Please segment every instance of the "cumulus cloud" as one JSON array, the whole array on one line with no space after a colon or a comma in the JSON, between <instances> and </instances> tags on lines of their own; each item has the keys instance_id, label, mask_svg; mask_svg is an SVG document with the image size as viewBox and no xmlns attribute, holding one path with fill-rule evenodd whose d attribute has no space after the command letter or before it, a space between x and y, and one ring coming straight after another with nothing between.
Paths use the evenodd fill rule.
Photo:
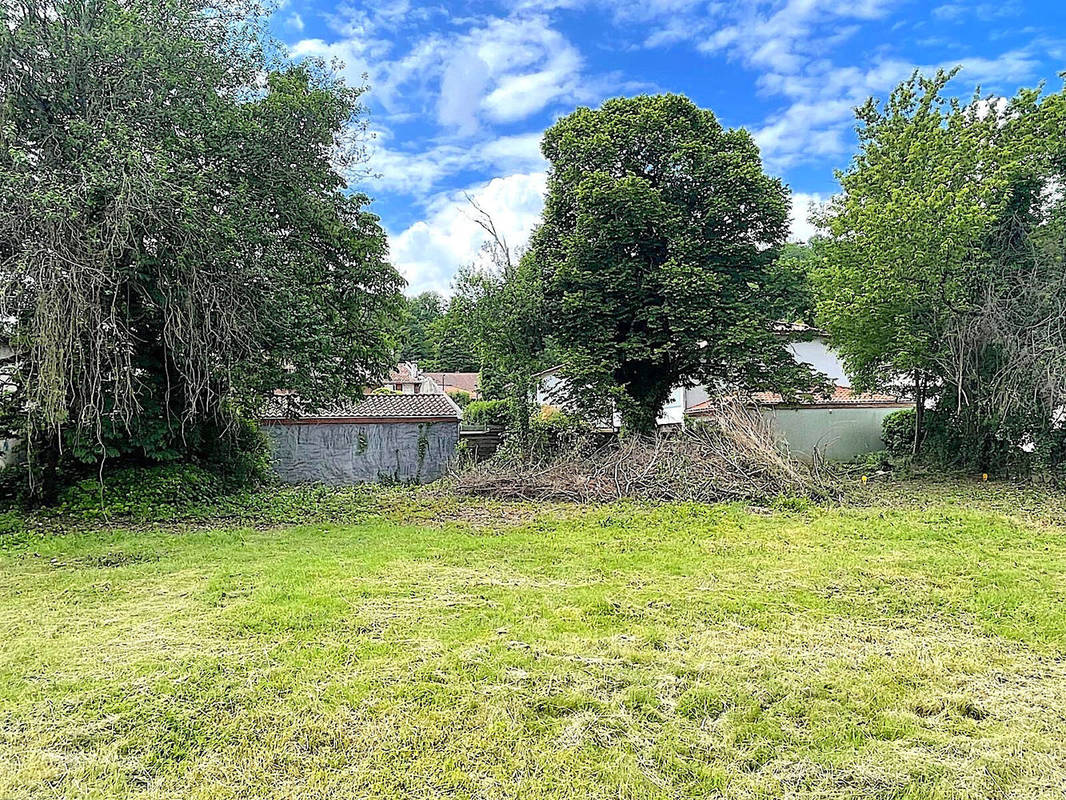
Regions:
<instances>
[{"instance_id":1,"label":"cumulus cloud","mask_svg":"<svg viewBox=\"0 0 1066 800\"><path fill-rule=\"evenodd\" d=\"M293 12L286 18L285 23L286 27L299 32L303 32L305 25L300 13Z\"/></svg>"},{"instance_id":2,"label":"cumulus cloud","mask_svg":"<svg viewBox=\"0 0 1066 800\"><path fill-rule=\"evenodd\" d=\"M824 195L816 193L806 193L798 192L793 194L791 200L789 242L806 242L818 232L817 228L809 219L811 213L815 207L823 203L826 199Z\"/></svg>"},{"instance_id":3,"label":"cumulus cloud","mask_svg":"<svg viewBox=\"0 0 1066 800\"><path fill-rule=\"evenodd\" d=\"M428 289L448 293L450 282L458 267L476 262L486 237L484 231L473 221L465 194L472 196L480 206L490 214L512 248L523 246L540 217L545 189L545 172L512 174L458 191L442 193L431 201L425 218L398 233L390 234L390 244L393 262L408 281L408 292L413 295Z\"/></svg>"},{"instance_id":4,"label":"cumulus cloud","mask_svg":"<svg viewBox=\"0 0 1066 800\"><path fill-rule=\"evenodd\" d=\"M523 172L542 171L547 165L539 151L540 131L486 139L472 144L444 143L421 150L394 149L391 143L392 137L388 131L379 130L369 153L368 167L372 174L366 182L371 187L418 197L432 195L434 187L448 178L474 169L502 175Z\"/></svg>"}]
</instances>

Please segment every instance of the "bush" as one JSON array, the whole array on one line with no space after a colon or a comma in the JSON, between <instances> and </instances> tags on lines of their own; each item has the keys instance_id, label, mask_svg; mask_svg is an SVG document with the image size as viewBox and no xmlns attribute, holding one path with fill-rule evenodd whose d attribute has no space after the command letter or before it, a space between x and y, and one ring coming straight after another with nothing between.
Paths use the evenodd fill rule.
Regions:
<instances>
[{"instance_id":1,"label":"bush","mask_svg":"<svg viewBox=\"0 0 1066 800\"><path fill-rule=\"evenodd\" d=\"M471 401L464 410L464 423L470 427L479 427L503 429L507 427L511 419L511 405L505 400Z\"/></svg>"},{"instance_id":2,"label":"bush","mask_svg":"<svg viewBox=\"0 0 1066 800\"><path fill-rule=\"evenodd\" d=\"M462 390L452 390L447 392L448 396L458 405L460 409L465 409L472 401L472 397L470 393Z\"/></svg>"},{"instance_id":3,"label":"bush","mask_svg":"<svg viewBox=\"0 0 1066 800\"><path fill-rule=\"evenodd\" d=\"M54 512L79 517L132 516L151 519L169 517L179 508L215 501L234 489L236 481L198 466L187 464L172 464L149 467L126 467L104 472L102 483L99 477L86 478L76 482L62 490Z\"/></svg>"},{"instance_id":4,"label":"bush","mask_svg":"<svg viewBox=\"0 0 1066 800\"><path fill-rule=\"evenodd\" d=\"M530 418L529 439L530 454L534 459L543 460L553 458L558 452L573 450L591 432L588 425L568 415L559 409L551 406L544 406Z\"/></svg>"},{"instance_id":5,"label":"bush","mask_svg":"<svg viewBox=\"0 0 1066 800\"><path fill-rule=\"evenodd\" d=\"M913 449L916 414L916 409L903 409L889 414L882 420L882 438L885 444L886 451L892 456L900 457L912 454Z\"/></svg>"}]
</instances>

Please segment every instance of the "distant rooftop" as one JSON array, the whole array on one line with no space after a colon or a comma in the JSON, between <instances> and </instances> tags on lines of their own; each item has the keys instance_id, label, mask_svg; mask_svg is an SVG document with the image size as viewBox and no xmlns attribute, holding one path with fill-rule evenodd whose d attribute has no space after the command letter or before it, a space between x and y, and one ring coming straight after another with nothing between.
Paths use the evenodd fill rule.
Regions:
<instances>
[{"instance_id":1,"label":"distant rooftop","mask_svg":"<svg viewBox=\"0 0 1066 800\"><path fill-rule=\"evenodd\" d=\"M830 395L801 400L786 400L782 395L772 392L755 392L749 398L758 405L769 407L812 408L856 407L902 407L912 405L909 401L893 395L874 393L858 393L847 387L836 385ZM686 414L700 415L713 413L716 399L712 398L686 409Z\"/></svg>"},{"instance_id":2,"label":"distant rooftop","mask_svg":"<svg viewBox=\"0 0 1066 800\"><path fill-rule=\"evenodd\" d=\"M472 395L480 391L480 372L422 372L421 374L432 379L443 391L454 390L464 391Z\"/></svg>"}]
</instances>

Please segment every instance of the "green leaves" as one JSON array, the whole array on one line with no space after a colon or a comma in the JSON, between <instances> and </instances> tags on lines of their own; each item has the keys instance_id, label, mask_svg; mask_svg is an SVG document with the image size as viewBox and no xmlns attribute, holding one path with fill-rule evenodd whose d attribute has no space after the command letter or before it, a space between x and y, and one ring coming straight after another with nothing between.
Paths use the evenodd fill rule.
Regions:
<instances>
[{"instance_id":1,"label":"green leaves","mask_svg":"<svg viewBox=\"0 0 1066 800\"><path fill-rule=\"evenodd\" d=\"M763 172L757 148L746 131L724 131L713 114L679 95L612 99L596 110L582 108L561 120L545 134L542 150L551 163L543 224L533 238L531 256L543 279L554 340L564 359L573 402L589 416L601 416L606 397L616 400L628 428L644 432L654 428L655 418L674 385L709 381L742 390L775 389L786 391L810 383L810 374L798 374L770 329L785 304L770 270L787 230L788 189Z\"/></svg>"},{"instance_id":2,"label":"green leaves","mask_svg":"<svg viewBox=\"0 0 1066 800\"><path fill-rule=\"evenodd\" d=\"M266 18L193 0L98 0L89 4L65 0L5 7L0 13L0 277L0 316L14 320L25 427L30 434L72 421L84 442L83 457L102 454L113 431L151 430L140 455L187 453L185 429L237 409L253 410L275 388L289 388L315 407L356 395L392 362L394 321L399 309L402 280L389 263L384 232L362 195L345 193L345 176L355 168L360 149L360 88L347 87L321 64L282 65L263 33Z\"/></svg>"}]
</instances>

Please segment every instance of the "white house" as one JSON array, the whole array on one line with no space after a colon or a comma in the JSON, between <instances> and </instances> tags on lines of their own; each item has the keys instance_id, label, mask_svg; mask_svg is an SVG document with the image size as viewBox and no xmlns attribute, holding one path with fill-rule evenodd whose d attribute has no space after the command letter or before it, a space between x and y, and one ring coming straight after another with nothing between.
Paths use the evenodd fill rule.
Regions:
<instances>
[{"instance_id":1,"label":"white house","mask_svg":"<svg viewBox=\"0 0 1066 800\"><path fill-rule=\"evenodd\" d=\"M810 457L816 453L828 459L845 460L861 454L882 449L881 428L883 418L896 410L913 407L913 403L888 395L855 393L840 358L829 345L828 336L822 331L802 325L781 325L776 329L788 340L785 345L796 360L827 376L834 386L830 395L806 402L786 402L780 395L764 392L753 395L752 399L760 408L783 443L795 454ZM683 426L686 421L712 416L715 412L714 399L704 385L692 387L679 386L674 388L658 419L658 424L664 427ZM539 373L539 381L536 397L537 404L565 407L565 378L561 374L561 366ZM614 414L613 427L619 428L619 414Z\"/></svg>"},{"instance_id":2,"label":"white house","mask_svg":"<svg viewBox=\"0 0 1066 800\"><path fill-rule=\"evenodd\" d=\"M404 394L443 394L441 387L426 373L420 370L417 364L413 362L401 362L388 378L383 387Z\"/></svg>"}]
</instances>

